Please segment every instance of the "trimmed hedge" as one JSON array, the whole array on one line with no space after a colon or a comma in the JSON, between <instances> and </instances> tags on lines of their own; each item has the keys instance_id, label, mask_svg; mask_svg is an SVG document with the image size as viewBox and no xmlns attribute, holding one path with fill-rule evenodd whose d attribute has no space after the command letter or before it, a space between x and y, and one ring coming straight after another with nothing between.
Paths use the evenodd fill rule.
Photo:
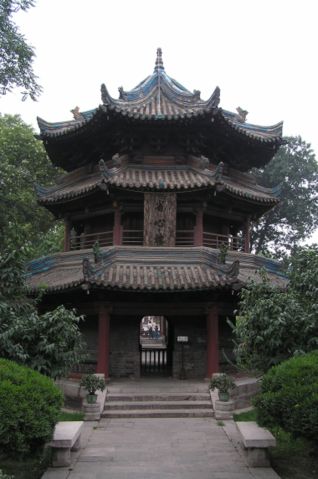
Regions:
<instances>
[{"instance_id":1,"label":"trimmed hedge","mask_svg":"<svg viewBox=\"0 0 318 479\"><path fill-rule=\"evenodd\" d=\"M15 476L9 475L5 473L0 469L0 479L14 479L14 477Z\"/></svg>"},{"instance_id":2,"label":"trimmed hedge","mask_svg":"<svg viewBox=\"0 0 318 479\"><path fill-rule=\"evenodd\" d=\"M51 379L29 368L17 364L8 360L0 359L0 449L8 454L17 453L27 453L42 446L51 438L63 401L63 395L55 385Z\"/></svg>"},{"instance_id":3,"label":"trimmed hedge","mask_svg":"<svg viewBox=\"0 0 318 479\"><path fill-rule=\"evenodd\" d=\"M318 350L314 352L292 358L269 370L264 376L262 380L261 394L255 398L254 403L257 409L257 414L260 424L269 427L279 426L296 437L301 436L314 441L318 441Z\"/></svg>"}]
</instances>

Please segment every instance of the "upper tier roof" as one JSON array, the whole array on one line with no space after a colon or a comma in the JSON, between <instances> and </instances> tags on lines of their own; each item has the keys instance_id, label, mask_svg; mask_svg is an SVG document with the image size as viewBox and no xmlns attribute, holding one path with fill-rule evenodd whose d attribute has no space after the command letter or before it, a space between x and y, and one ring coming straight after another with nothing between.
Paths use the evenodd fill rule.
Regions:
<instances>
[{"instance_id":1,"label":"upper tier roof","mask_svg":"<svg viewBox=\"0 0 318 479\"><path fill-rule=\"evenodd\" d=\"M119 99L115 99L110 96L105 85L101 86L102 96L102 105L94 109L81 113L77 107L73 112L75 118L70 121L50 123L38 117L38 122L42 139L48 142L57 141L92 132L97 124L103 124L105 133L109 134L109 127L104 126L115 119L120 120L139 122L148 122L175 123L179 121L192 120L200 118L205 119L210 129L215 122L214 128L220 127L227 132L246 138L257 144L265 144L277 149L281 143L282 131L282 122L272 126L261 126L245 123L247 112L238 107L238 113L233 113L219 108L220 90L217 86L208 100L201 100L200 93L197 89L192 93L166 73L162 61L161 49L158 49L154 72L129 92L119 88ZM58 153L63 156L63 150Z\"/></svg>"}]
</instances>

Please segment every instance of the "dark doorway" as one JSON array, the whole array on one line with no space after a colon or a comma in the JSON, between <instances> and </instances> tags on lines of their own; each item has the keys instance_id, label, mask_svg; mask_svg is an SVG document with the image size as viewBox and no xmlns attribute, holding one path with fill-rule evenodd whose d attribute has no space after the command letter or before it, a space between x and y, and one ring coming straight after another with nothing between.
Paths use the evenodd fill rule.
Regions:
<instances>
[{"instance_id":1,"label":"dark doorway","mask_svg":"<svg viewBox=\"0 0 318 479\"><path fill-rule=\"evenodd\" d=\"M142 376L170 376L172 367L170 342L169 339L169 325L167 319L163 316L144 316L140 323L140 333L139 337L140 351L140 370Z\"/></svg>"}]
</instances>

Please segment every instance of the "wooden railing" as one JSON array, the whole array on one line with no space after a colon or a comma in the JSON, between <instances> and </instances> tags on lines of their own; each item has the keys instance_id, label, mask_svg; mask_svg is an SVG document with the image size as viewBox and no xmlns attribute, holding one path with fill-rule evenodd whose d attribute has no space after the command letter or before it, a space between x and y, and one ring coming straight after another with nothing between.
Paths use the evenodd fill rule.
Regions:
<instances>
[{"instance_id":1,"label":"wooden railing","mask_svg":"<svg viewBox=\"0 0 318 479\"><path fill-rule=\"evenodd\" d=\"M244 243L243 238L230 235L223 235L212 233L207 232L203 232L203 246L217 249L224 245L228 247L229 250L234 250L239 251L243 249L243 245Z\"/></svg>"},{"instance_id":2,"label":"wooden railing","mask_svg":"<svg viewBox=\"0 0 318 479\"><path fill-rule=\"evenodd\" d=\"M143 230L135 229L130 230L126 229L122 229L122 245L127 245L142 246L143 244Z\"/></svg>"},{"instance_id":3,"label":"wooden railing","mask_svg":"<svg viewBox=\"0 0 318 479\"><path fill-rule=\"evenodd\" d=\"M113 245L113 230L106 231L95 233L86 233L88 234L82 233L81 235L75 236L72 235L70 241L70 249L73 250L92 248L97 241L101 247Z\"/></svg>"},{"instance_id":4,"label":"wooden railing","mask_svg":"<svg viewBox=\"0 0 318 479\"><path fill-rule=\"evenodd\" d=\"M194 244L194 231L193 229L191 230L177 230L176 233L176 246L193 246Z\"/></svg>"},{"instance_id":5,"label":"wooden railing","mask_svg":"<svg viewBox=\"0 0 318 479\"><path fill-rule=\"evenodd\" d=\"M113 246L113 230L106 231L95 233L82 234L77 236L71 236L70 243L70 249L73 250L92 248L97 241L101 247ZM227 246L229 250L233 250L240 251L244 249L244 239L241 237L237 237L230 235L223 235L207 232L203 232L203 246L218 249L223 245ZM127 246L143 246L143 230L135 229L134 230L122 229L122 245ZM176 230L176 247L189 246L194 246L194 230Z\"/></svg>"}]
</instances>

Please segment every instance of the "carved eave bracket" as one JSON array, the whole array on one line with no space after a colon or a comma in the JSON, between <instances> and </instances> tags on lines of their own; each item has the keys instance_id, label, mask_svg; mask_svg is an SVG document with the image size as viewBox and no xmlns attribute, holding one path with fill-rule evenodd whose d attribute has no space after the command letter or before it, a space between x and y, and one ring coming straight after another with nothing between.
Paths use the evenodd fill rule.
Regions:
<instances>
[{"instance_id":1,"label":"carved eave bracket","mask_svg":"<svg viewBox=\"0 0 318 479\"><path fill-rule=\"evenodd\" d=\"M227 274L231 279L237 279L239 274L240 267L240 263L239 260L235 260L231 265L228 265Z\"/></svg>"},{"instance_id":2,"label":"carved eave bracket","mask_svg":"<svg viewBox=\"0 0 318 479\"><path fill-rule=\"evenodd\" d=\"M85 282L89 282L91 275L92 277L93 272L93 268L91 263L90 262L89 258L86 257L83 259L82 266L84 280Z\"/></svg>"}]
</instances>

